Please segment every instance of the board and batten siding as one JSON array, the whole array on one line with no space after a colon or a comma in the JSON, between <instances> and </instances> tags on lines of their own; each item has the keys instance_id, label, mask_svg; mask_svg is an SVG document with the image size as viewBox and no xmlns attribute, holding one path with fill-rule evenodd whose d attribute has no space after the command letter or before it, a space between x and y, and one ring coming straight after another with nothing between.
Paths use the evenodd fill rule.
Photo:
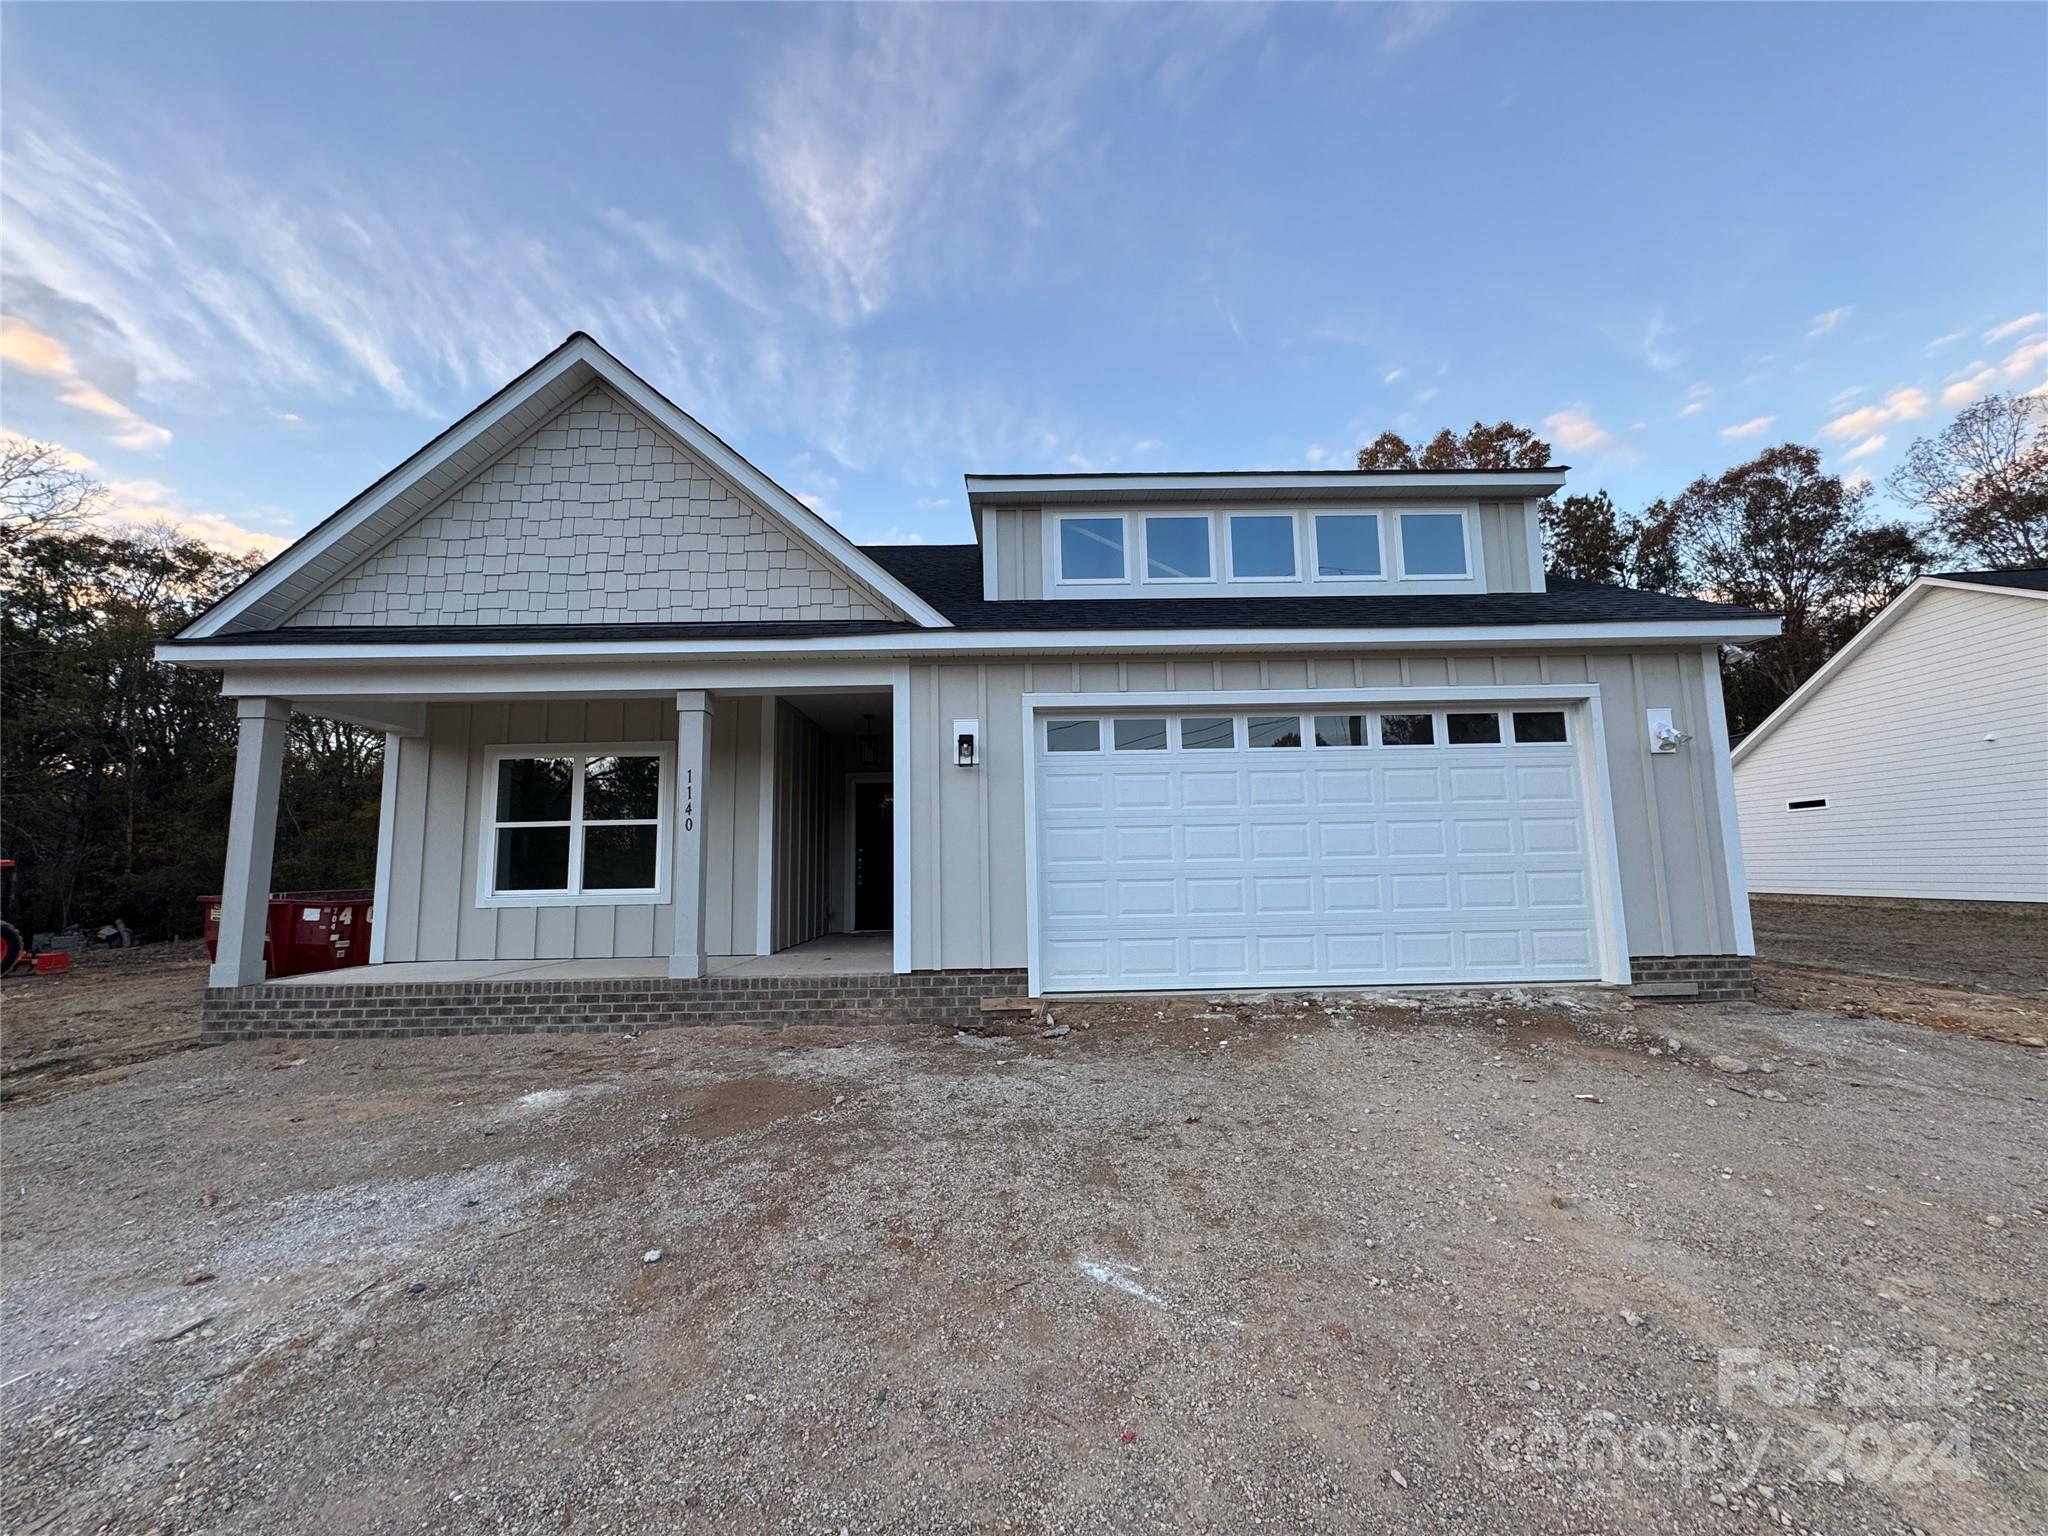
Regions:
<instances>
[{"instance_id":1,"label":"board and batten siding","mask_svg":"<svg viewBox=\"0 0 2048 1536\"><path fill-rule=\"evenodd\" d=\"M775 870L772 882L772 948L777 950L814 940L828 931L831 919L829 864L831 756L829 736L808 717L785 701L769 701L776 711L773 840Z\"/></svg>"},{"instance_id":2,"label":"board and batten siding","mask_svg":"<svg viewBox=\"0 0 2048 1536\"><path fill-rule=\"evenodd\" d=\"M898 813L912 816L911 964L915 970L1027 965L1025 778L1034 760L1022 726L1023 696L1032 693L1101 693L1107 713L1120 692L1241 692L1249 699L1275 690L1596 683L1602 703L1629 953L1640 955L1733 954L1746 949L1746 925L1738 920L1726 856L1726 834L1714 778L1709 711L1720 707L1708 670L1719 665L1713 648L1658 651L1390 657L1265 657L934 664L910 667L911 763L897 766ZM1664 706L1695 740L1674 754L1649 754L1644 712ZM951 762L951 721L969 717L982 722L984 766L964 770Z\"/></svg>"},{"instance_id":3,"label":"board and batten siding","mask_svg":"<svg viewBox=\"0 0 2048 1536\"><path fill-rule=\"evenodd\" d=\"M674 905L588 903L550 906L478 906L477 883L485 814L485 754L493 745L676 742L678 721L671 699L433 704L423 736L399 738L388 891L376 921L383 925L385 961L666 957L674 946ZM704 806L707 857L706 952L713 955L754 954L757 945L762 753L762 700L742 697L715 701L710 742L711 765Z\"/></svg>"},{"instance_id":4,"label":"board and batten siding","mask_svg":"<svg viewBox=\"0 0 2048 1536\"><path fill-rule=\"evenodd\" d=\"M1968 591L1932 587L1741 759L1736 768L1736 792L1752 889L1759 892L1934 899L2048 901L2048 601L1986 589ZM1791 811L1788 802L1822 798L1826 807Z\"/></svg>"}]
</instances>

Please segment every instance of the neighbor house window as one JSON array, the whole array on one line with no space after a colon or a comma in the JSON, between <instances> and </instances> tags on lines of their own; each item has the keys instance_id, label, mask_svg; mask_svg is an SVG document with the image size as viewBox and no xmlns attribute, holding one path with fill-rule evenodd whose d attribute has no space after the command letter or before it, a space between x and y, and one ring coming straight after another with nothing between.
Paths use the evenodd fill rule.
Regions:
<instances>
[{"instance_id":1,"label":"neighbor house window","mask_svg":"<svg viewBox=\"0 0 2048 1536\"><path fill-rule=\"evenodd\" d=\"M1407 577L1462 577L1469 574L1466 546L1465 519L1463 513L1403 513L1399 519L1402 574Z\"/></svg>"},{"instance_id":2,"label":"neighbor house window","mask_svg":"<svg viewBox=\"0 0 2048 1536\"><path fill-rule=\"evenodd\" d=\"M1296 575L1295 520L1291 514L1275 515L1237 514L1229 518L1231 576L1239 580L1292 580Z\"/></svg>"},{"instance_id":3,"label":"neighbor house window","mask_svg":"<svg viewBox=\"0 0 2048 1536\"><path fill-rule=\"evenodd\" d=\"M1118 582L1126 579L1124 520L1121 516L1060 518L1058 526L1059 579L1064 582Z\"/></svg>"},{"instance_id":4,"label":"neighbor house window","mask_svg":"<svg viewBox=\"0 0 2048 1536\"><path fill-rule=\"evenodd\" d=\"M1383 574L1378 515L1368 513L1341 513L1337 514L1317 514L1313 519L1317 576L1324 579L1375 578Z\"/></svg>"},{"instance_id":5,"label":"neighbor house window","mask_svg":"<svg viewBox=\"0 0 2048 1536\"><path fill-rule=\"evenodd\" d=\"M1204 516L1149 516L1144 519L1146 574L1147 581L1198 581L1212 579L1213 571L1209 517Z\"/></svg>"},{"instance_id":6,"label":"neighbor house window","mask_svg":"<svg viewBox=\"0 0 2048 1536\"><path fill-rule=\"evenodd\" d=\"M488 791L489 838L484 895L503 900L554 899L657 899L663 892L665 754L654 749L576 749L556 751L508 750L494 756Z\"/></svg>"}]
</instances>

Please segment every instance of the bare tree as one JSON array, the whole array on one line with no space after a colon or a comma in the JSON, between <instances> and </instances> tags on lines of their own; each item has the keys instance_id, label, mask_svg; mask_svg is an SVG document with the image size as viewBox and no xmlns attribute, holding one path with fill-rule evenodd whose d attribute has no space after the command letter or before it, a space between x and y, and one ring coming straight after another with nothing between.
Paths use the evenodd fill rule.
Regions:
<instances>
[{"instance_id":1,"label":"bare tree","mask_svg":"<svg viewBox=\"0 0 2048 1536\"><path fill-rule=\"evenodd\" d=\"M106 498L106 489L100 482L72 465L65 450L53 443L12 436L0 440L0 548L10 547L26 539L42 535L75 531Z\"/></svg>"},{"instance_id":2,"label":"bare tree","mask_svg":"<svg viewBox=\"0 0 2048 1536\"><path fill-rule=\"evenodd\" d=\"M1986 566L2032 566L2048 563L2048 400L2036 395L1992 395L1966 408L1934 438L1916 440L1886 485L1900 501L1929 513L1935 534L1962 558Z\"/></svg>"}]
</instances>

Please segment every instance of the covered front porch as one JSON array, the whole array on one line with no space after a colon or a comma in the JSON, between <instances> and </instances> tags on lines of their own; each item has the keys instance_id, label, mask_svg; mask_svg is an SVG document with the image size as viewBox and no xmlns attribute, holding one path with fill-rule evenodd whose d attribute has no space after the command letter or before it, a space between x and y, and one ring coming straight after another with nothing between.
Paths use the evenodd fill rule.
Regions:
<instances>
[{"instance_id":1,"label":"covered front porch","mask_svg":"<svg viewBox=\"0 0 2048 1536\"><path fill-rule=\"evenodd\" d=\"M213 988L464 985L889 976L911 968L896 913L908 911L908 824L895 815L895 769L907 720L890 685L773 686L760 675L717 689L393 696L243 693ZM289 720L299 711L381 729L385 739L369 964L297 977L268 977L263 933Z\"/></svg>"}]
</instances>

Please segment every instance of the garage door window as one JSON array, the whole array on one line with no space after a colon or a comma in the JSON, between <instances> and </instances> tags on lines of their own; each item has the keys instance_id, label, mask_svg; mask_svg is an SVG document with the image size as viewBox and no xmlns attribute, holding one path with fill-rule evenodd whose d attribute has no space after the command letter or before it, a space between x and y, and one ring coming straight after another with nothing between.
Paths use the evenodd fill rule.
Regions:
<instances>
[{"instance_id":1,"label":"garage door window","mask_svg":"<svg viewBox=\"0 0 2048 1536\"><path fill-rule=\"evenodd\" d=\"M1513 715L1514 740L1521 744L1543 744L1562 743L1567 740L1566 714L1562 711L1515 711Z\"/></svg>"},{"instance_id":2,"label":"garage door window","mask_svg":"<svg viewBox=\"0 0 2048 1536\"><path fill-rule=\"evenodd\" d=\"M1047 723L1047 751L1054 753L1092 753L1100 750L1100 723L1092 719L1077 720L1054 720Z\"/></svg>"},{"instance_id":3,"label":"garage door window","mask_svg":"<svg viewBox=\"0 0 2048 1536\"><path fill-rule=\"evenodd\" d=\"M1391 747L1432 745L1435 741L1434 720L1432 714L1387 714L1380 716L1381 740L1383 745Z\"/></svg>"},{"instance_id":4,"label":"garage door window","mask_svg":"<svg viewBox=\"0 0 2048 1536\"><path fill-rule=\"evenodd\" d=\"M1367 716L1355 715L1319 715L1314 718L1314 742L1317 747L1359 747L1367 745Z\"/></svg>"},{"instance_id":5,"label":"garage door window","mask_svg":"<svg viewBox=\"0 0 2048 1536\"><path fill-rule=\"evenodd\" d=\"M1230 717L1183 717L1180 722L1180 743L1183 750L1233 750L1236 745L1235 719Z\"/></svg>"},{"instance_id":6,"label":"garage door window","mask_svg":"<svg viewBox=\"0 0 2048 1536\"><path fill-rule=\"evenodd\" d=\"M1299 716L1270 717L1252 715L1247 721L1249 746L1256 748L1299 748L1302 744L1301 721Z\"/></svg>"},{"instance_id":7,"label":"garage door window","mask_svg":"<svg viewBox=\"0 0 2048 1536\"><path fill-rule=\"evenodd\" d=\"M1498 744L1501 740L1500 720L1497 712L1452 712L1447 715L1447 739L1450 745L1479 745Z\"/></svg>"},{"instance_id":8,"label":"garage door window","mask_svg":"<svg viewBox=\"0 0 2048 1536\"><path fill-rule=\"evenodd\" d=\"M1167 721L1163 718L1139 718L1135 719L1119 719L1113 722L1113 743L1118 752L1142 751L1165 751L1167 746Z\"/></svg>"}]
</instances>

